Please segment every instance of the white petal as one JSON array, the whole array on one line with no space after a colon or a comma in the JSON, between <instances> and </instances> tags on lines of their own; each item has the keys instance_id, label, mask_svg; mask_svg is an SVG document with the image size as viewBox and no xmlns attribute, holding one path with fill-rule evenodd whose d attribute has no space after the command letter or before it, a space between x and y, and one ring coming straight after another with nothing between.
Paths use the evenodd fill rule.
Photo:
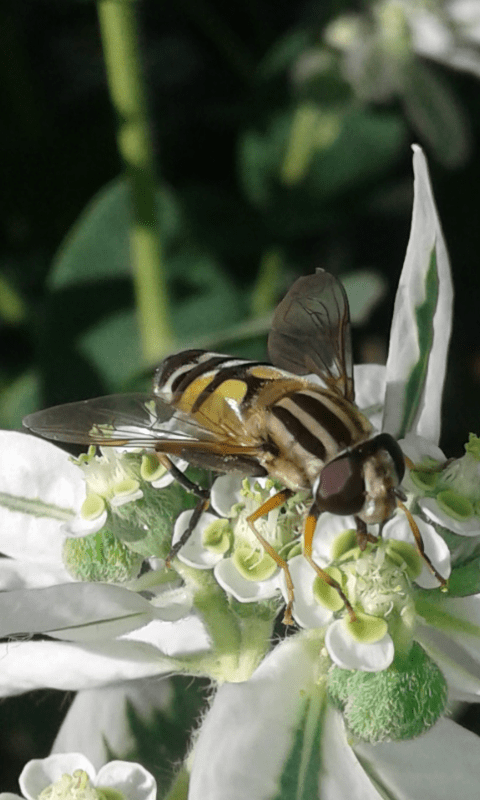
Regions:
<instances>
[{"instance_id":1,"label":"white petal","mask_svg":"<svg viewBox=\"0 0 480 800\"><path fill-rule=\"evenodd\" d=\"M346 735L342 715L328 704L324 721L324 728L322 738L322 771L320 779L318 798L322 800L381 800L385 800L385 795L380 795L375 788L374 783L362 767Z\"/></svg>"},{"instance_id":2,"label":"white petal","mask_svg":"<svg viewBox=\"0 0 480 800\"><path fill-rule=\"evenodd\" d=\"M355 401L357 405L368 417L377 430L381 429L386 386L386 366L375 364L354 365L355 395Z\"/></svg>"},{"instance_id":3,"label":"white petal","mask_svg":"<svg viewBox=\"0 0 480 800\"><path fill-rule=\"evenodd\" d=\"M231 473L223 475L216 479L212 487L211 496L212 507L222 516L228 518L230 515L232 506L245 500L241 493L243 486L244 477L236 473ZM250 483L253 488L254 483L258 483L260 487L265 488L268 478L263 478L250 478ZM270 495L276 493L273 487L269 493Z\"/></svg>"},{"instance_id":4,"label":"white petal","mask_svg":"<svg viewBox=\"0 0 480 800\"><path fill-rule=\"evenodd\" d=\"M268 579L261 581L251 581L243 577L234 564L231 558L224 558L221 562L216 565L214 569L214 574L217 581L224 590L235 597L239 602L246 603L272 598L279 593L280 589L278 570Z\"/></svg>"},{"instance_id":5,"label":"white petal","mask_svg":"<svg viewBox=\"0 0 480 800\"><path fill-rule=\"evenodd\" d=\"M183 587L168 589L163 585L150 601L153 607L160 610L163 620L173 622L178 620L186 616L191 612L193 604L193 599L190 591Z\"/></svg>"},{"instance_id":6,"label":"white petal","mask_svg":"<svg viewBox=\"0 0 480 800\"><path fill-rule=\"evenodd\" d=\"M342 533L351 529L356 530L356 524L353 516L342 516L333 514L329 512L324 512L318 519L313 539L313 546L312 548L314 559L319 562L319 566L326 566L331 561L332 557L331 547L337 537Z\"/></svg>"},{"instance_id":7,"label":"white petal","mask_svg":"<svg viewBox=\"0 0 480 800\"><path fill-rule=\"evenodd\" d=\"M426 516L446 528L459 535L466 536L480 536L480 521L478 517L474 516L464 521L459 521L454 519L444 512L439 506L435 498L423 498L418 501L420 507Z\"/></svg>"},{"instance_id":8,"label":"white petal","mask_svg":"<svg viewBox=\"0 0 480 800\"><path fill-rule=\"evenodd\" d=\"M419 463L425 458L429 457L442 462L446 460L444 453L436 444L425 438L409 432L405 437L398 442L404 454L410 458L415 464Z\"/></svg>"},{"instance_id":9,"label":"white petal","mask_svg":"<svg viewBox=\"0 0 480 800\"><path fill-rule=\"evenodd\" d=\"M318 603L313 596L313 585L316 575L312 567L303 556L299 555L291 559L288 563L294 586L295 596L292 615L297 623L304 628L312 628L323 627L331 620L332 612ZM288 596L283 570L280 579L282 594L287 602Z\"/></svg>"},{"instance_id":10,"label":"white petal","mask_svg":"<svg viewBox=\"0 0 480 800\"><path fill-rule=\"evenodd\" d=\"M412 40L413 48L419 53L425 56L436 59L444 60L446 55L454 48L453 34L438 16L427 11L417 11L411 16Z\"/></svg>"},{"instance_id":11,"label":"white petal","mask_svg":"<svg viewBox=\"0 0 480 800\"><path fill-rule=\"evenodd\" d=\"M140 627L160 614L145 598L122 587L110 584L80 582L60 585L40 589L16 590L0 594L0 636L41 633L46 633L61 638L74 639L77 635L85 640L117 635L133 628Z\"/></svg>"},{"instance_id":12,"label":"white petal","mask_svg":"<svg viewBox=\"0 0 480 800\"><path fill-rule=\"evenodd\" d=\"M157 788L155 778L143 767L137 763L121 761L112 761L101 768L97 776L96 785L99 788L110 788L118 791L129 800L155 800Z\"/></svg>"},{"instance_id":13,"label":"white petal","mask_svg":"<svg viewBox=\"0 0 480 800\"><path fill-rule=\"evenodd\" d=\"M24 642L16 641L0 644L0 658L2 666L0 673L0 696L10 696L41 688L52 688L66 691L97 687L133 679L170 674L175 670L175 664L157 648L144 642L128 641L123 639L80 646L75 643L55 641Z\"/></svg>"},{"instance_id":14,"label":"white petal","mask_svg":"<svg viewBox=\"0 0 480 800\"><path fill-rule=\"evenodd\" d=\"M98 516L91 520L86 520L80 515L75 516L72 520L65 523L62 527L62 532L65 537L79 538L96 533L104 527L108 517L108 513L106 509Z\"/></svg>"},{"instance_id":15,"label":"white petal","mask_svg":"<svg viewBox=\"0 0 480 800\"><path fill-rule=\"evenodd\" d=\"M95 779L96 771L88 759L82 753L71 753L54 754L42 759L31 760L24 768L19 779L19 784L24 797L28 800L37 800L39 794L50 785L60 780L63 774L72 775L75 770L80 769L86 772L91 780Z\"/></svg>"},{"instance_id":16,"label":"white petal","mask_svg":"<svg viewBox=\"0 0 480 800\"><path fill-rule=\"evenodd\" d=\"M204 721L195 747L188 800L249 800L274 797L279 793L278 780L293 745L296 729L304 713L307 700L315 688L315 666L318 656L316 648L297 635L283 642L268 655L249 680L243 683L221 686Z\"/></svg>"},{"instance_id":17,"label":"white petal","mask_svg":"<svg viewBox=\"0 0 480 800\"><path fill-rule=\"evenodd\" d=\"M0 434L0 493L39 500L78 513L86 495L85 484L82 471L71 462L68 454L51 443L30 435L3 430ZM39 563L61 563L61 549L65 538L60 528L65 520L33 516L8 509L0 504L0 552L10 556Z\"/></svg>"},{"instance_id":18,"label":"white petal","mask_svg":"<svg viewBox=\"0 0 480 800\"><path fill-rule=\"evenodd\" d=\"M150 644L166 655L172 657L182 656L205 651L210 648L211 643L202 620L194 614L176 622L166 622L159 620L155 620L144 626L122 636L118 641L127 641Z\"/></svg>"},{"instance_id":19,"label":"white petal","mask_svg":"<svg viewBox=\"0 0 480 800\"><path fill-rule=\"evenodd\" d=\"M446 579L451 575L451 563L450 552L443 538L438 534L433 526L425 522L415 514L414 519L419 529L426 554L441 576ZM386 523L382 530L382 538L387 539L393 539L406 542L416 546L415 538L405 515L399 513ZM421 587L427 589L438 588L441 584L432 573L426 562L422 558L422 572L414 581Z\"/></svg>"},{"instance_id":20,"label":"white petal","mask_svg":"<svg viewBox=\"0 0 480 800\"><path fill-rule=\"evenodd\" d=\"M20 561L16 559L0 558L0 591L29 588L38 588L56 585L62 583L73 581L73 579L62 565L46 564L39 564L32 562Z\"/></svg>"},{"instance_id":21,"label":"white petal","mask_svg":"<svg viewBox=\"0 0 480 800\"><path fill-rule=\"evenodd\" d=\"M444 597L438 598L437 603L440 612L446 614L450 615L450 620L449 629L444 632L455 642L459 644L466 653L478 663L480 663L480 594L463 597ZM468 632L462 629L462 623L463 621L472 626L476 626L476 631ZM441 624L436 625L441 629ZM455 624L457 619L459 624Z\"/></svg>"},{"instance_id":22,"label":"white petal","mask_svg":"<svg viewBox=\"0 0 480 800\"><path fill-rule=\"evenodd\" d=\"M415 144L413 157L414 177L414 199L410 237L395 302L387 364L387 385L383 428L397 438L411 431L437 443L440 435L441 415L441 403L446 366L446 361L451 329L453 290L448 257L435 205L425 157L419 146ZM432 251L435 251L438 294L432 321L432 343L429 353L421 352L418 325L416 313L421 304L428 300L426 278L430 268ZM419 399L405 396L408 382L415 369L419 368L416 389L419 393ZM424 374L422 361L426 357L427 362Z\"/></svg>"},{"instance_id":23,"label":"white petal","mask_svg":"<svg viewBox=\"0 0 480 800\"><path fill-rule=\"evenodd\" d=\"M414 636L438 665L447 681L449 692L449 700L476 703L480 702L480 663L467 652L460 642L453 640L448 634L427 625L418 625Z\"/></svg>"},{"instance_id":24,"label":"white petal","mask_svg":"<svg viewBox=\"0 0 480 800\"><path fill-rule=\"evenodd\" d=\"M375 672L384 670L392 663L394 656L394 647L392 639L388 633L379 641L372 644L357 642L349 633L341 618L332 623L328 628L325 639L325 644L331 658L336 665L344 669L352 669L369 672Z\"/></svg>"},{"instance_id":25,"label":"white petal","mask_svg":"<svg viewBox=\"0 0 480 800\"><path fill-rule=\"evenodd\" d=\"M78 692L64 719L52 749L52 753L81 752L88 757L97 770L106 763L111 753L123 755L133 751L136 741L131 726L129 708L133 708L136 716L146 724L152 723L157 711L168 709L173 699L172 683L167 679L160 681L156 678L151 680L132 681L115 686Z\"/></svg>"},{"instance_id":26,"label":"white petal","mask_svg":"<svg viewBox=\"0 0 480 800\"><path fill-rule=\"evenodd\" d=\"M222 516L228 518L230 514L232 506L242 500L241 491L244 478L237 473L229 473L221 476L214 481L211 492L211 503L213 508Z\"/></svg>"},{"instance_id":27,"label":"white petal","mask_svg":"<svg viewBox=\"0 0 480 800\"><path fill-rule=\"evenodd\" d=\"M363 768L382 789L382 797L396 798L394 800L451 800L458 797L466 798L477 798L479 793L480 775L480 738L448 719L440 719L432 729L417 739L403 742L381 743L373 746L362 743L355 744L354 749Z\"/></svg>"},{"instance_id":28,"label":"white petal","mask_svg":"<svg viewBox=\"0 0 480 800\"><path fill-rule=\"evenodd\" d=\"M217 563L223 559L223 554L215 553L203 546L203 534L208 525L215 521L218 521L218 517L205 511L201 516L199 521L185 544L183 545L178 554L178 558L184 563L198 569L212 569ZM194 512L189 510L181 513L176 520L172 540L172 546L176 544L187 529L190 520Z\"/></svg>"}]
</instances>

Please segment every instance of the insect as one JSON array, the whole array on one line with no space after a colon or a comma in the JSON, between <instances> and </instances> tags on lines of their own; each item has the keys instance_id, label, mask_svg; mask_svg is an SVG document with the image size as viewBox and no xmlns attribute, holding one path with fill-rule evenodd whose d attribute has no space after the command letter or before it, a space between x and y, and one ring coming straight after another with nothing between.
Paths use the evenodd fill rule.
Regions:
<instances>
[{"instance_id":1,"label":"insect","mask_svg":"<svg viewBox=\"0 0 480 800\"><path fill-rule=\"evenodd\" d=\"M421 536L412 518L401 502L403 496L399 488L405 469L404 455L395 439L387 433L374 433L370 422L355 405L348 302L342 284L331 274L319 269L315 274L298 279L277 307L268 340L268 350L272 363L255 362L199 350L186 350L166 358L155 372L152 394L115 395L53 407L27 416L23 424L34 432L52 440L99 445L154 449L160 462L199 499L188 534L208 504L208 492L189 481L176 467L171 457L181 457L192 464L222 472L237 471L252 476L270 476L279 480L284 488L261 505L247 520L260 543L285 573L288 597L284 621L290 624L295 591L287 563L255 528L255 521L283 503L298 490L311 489L313 499L305 523L303 553L319 576L339 592L352 619L356 617L339 584L315 563L311 549L318 516L325 511L355 517L360 549L376 538L367 532L368 523L384 523L399 506L407 513L419 550L438 579L445 583L424 553Z\"/></svg>"}]
</instances>

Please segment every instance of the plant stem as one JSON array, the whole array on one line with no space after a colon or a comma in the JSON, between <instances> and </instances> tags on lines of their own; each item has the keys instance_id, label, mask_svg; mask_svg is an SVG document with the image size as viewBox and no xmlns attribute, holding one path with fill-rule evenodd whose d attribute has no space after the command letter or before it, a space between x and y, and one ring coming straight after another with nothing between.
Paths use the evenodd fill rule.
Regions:
<instances>
[{"instance_id":1,"label":"plant stem","mask_svg":"<svg viewBox=\"0 0 480 800\"><path fill-rule=\"evenodd\" d=\"M174 337L171 329L169 308L155 193L156 183L153 151L149 128L145 86L141 69L135 4L129 0L98 0L98 13L110 94L118 119L117 141L120 154L124 162L127 180L130 186L132 205L132 222L130 234L131 254L138 320L143 357L146 363L154 362L174 348Z\"/></svg>"}]
</instances>

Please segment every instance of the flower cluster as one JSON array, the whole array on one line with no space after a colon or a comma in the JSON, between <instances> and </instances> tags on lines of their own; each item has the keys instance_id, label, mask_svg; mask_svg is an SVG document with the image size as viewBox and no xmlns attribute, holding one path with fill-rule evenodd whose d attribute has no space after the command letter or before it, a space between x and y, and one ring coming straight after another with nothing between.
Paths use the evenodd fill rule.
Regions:
<instances>
[{"instance_id":1,"label":"flower cluster","mask_svg":"<svg viewBox=\"0 0 480 800\"><path fill-rule=\"evenodd\" d=\"M273 480L224 475L214 480L209 507L169 565L169 553L191 527L193 501L188 493L163 473L154 452L120 452L111 447L73 460L55 446L25 434L1 432L0 511L1 518L0 601L0 692L3 696L41 687L82 690L74 703L55 746L57 750L89 731L82 743L95 765L104 763L127 691L152 692L146 678L173 673L207 677L219 687L187 761L190 800L220 800L226 793L234 800L293 795L299 797L424 798L426 789L418 773L444 771L432 797L448 800L461 782L465 796L474 796L478 778L478 740L443 717L448 699L478 702L480 691L480 440L471 434L464 457L449 462L439 448L441 398L451 320L452 291L449 267L422 152L414 149L415 195L411 236L395 306L387 367L366 366L355 369L357 405L377 428L399 439L407 466L397 510L384 526L369 526L360 548L355 518L320 514L313 539L312 560L333 585L322 579L303 554L303 534L311 493L302 491L255 522L256 537L248 518L280 488ZM20 781L24 797L75 796L95 800L106 785L128 798L137 794L108 782L102 768L95 779L93 767L76 755L65 767L28 766ZM287 576L293 584L293 626L282 641L275 637L276 617L291 595ZM103 703L105 726L96 737L85 723L86 713ZM149 798L153 783L137 771L144 783L143 797ZM170 796L186 797L186 787L180 781Z\"/></svg>"}]
</instances>

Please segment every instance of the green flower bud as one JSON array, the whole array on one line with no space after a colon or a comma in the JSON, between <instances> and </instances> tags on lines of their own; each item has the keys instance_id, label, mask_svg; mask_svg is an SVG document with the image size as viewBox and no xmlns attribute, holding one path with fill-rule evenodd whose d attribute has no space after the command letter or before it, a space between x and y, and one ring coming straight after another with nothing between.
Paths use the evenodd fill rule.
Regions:
<instances>
[{"instance_id":1,"label":"green flower bud","mask_svg":"<svg viewBox=\"0 0 480 800\"><path fill-rule=\"evenodd\" d=\"M98 581L112 583L122 583L138 576L143 560L142 556L134 552L116 538L109 526L108 520L106 524L99 532L82 537L65 539L62 555L66 568L75 579L81 581Z\"/></svg>"},{"instance_id":2,"label":"green flower bud","mask_svg":"<svg viewBox=\"0 0 480 800\"><path fill-rule=\"evenodd\" d=\"M362 740L373 744L384 741L409 740L427 731L437 720L445 710L447 699L447 686L445 678L437 665L425 652L418 643L414 643L407 657L399 664L395 662L388 669L378 672L351 671L333 667L328 675L328 688L330 696L335 705L342 710L346 723L353 734Z\"/></svg>"},{"instance_id":3,"label":"green flower bud","mask_svg":"<svg viewBox=\"0 0 480 800\"><path fill-rule=\"evenodd\" d=\"M175 520L182 511L192 507L195 502L194 498L177 483L173 483L162 489L156 489L146 483L142 485L143 497L133 502L116 507L111 515L111 526L115 536L127 545L131 549L145 557L155 556L166 559L171 547L171 541Z\"/></svg>"}]
</instances>

